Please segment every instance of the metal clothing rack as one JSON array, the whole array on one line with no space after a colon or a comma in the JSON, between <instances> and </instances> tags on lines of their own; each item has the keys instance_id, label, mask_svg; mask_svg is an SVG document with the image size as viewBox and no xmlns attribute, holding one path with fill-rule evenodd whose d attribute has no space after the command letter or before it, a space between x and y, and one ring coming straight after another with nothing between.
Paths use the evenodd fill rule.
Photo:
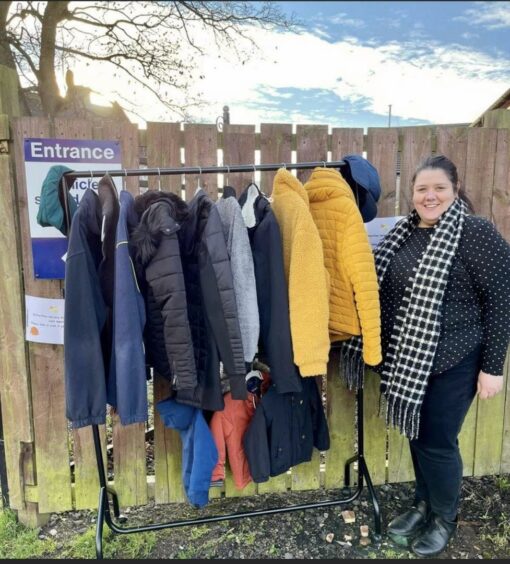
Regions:
<instances>
[{"instance_id":1,"label":"metal clothing rack","mask_svg":"<svg viewBox=\"0 0 510 564\"><path fill-rule=\"evenodd\" d=\"M350 487L350 467L356 461L358 465L358 484L355 492L348 497L320 502L268 509L258 510L167 522L134 527L123 527L119 525L126 522L128 518L121 516L118 496L107 484L98 425L92 425L96 459L100 485L97 522L96 527L96 555L98 559L103 559L103 528L105 523L116 534L127 534L151 531L230 520L269 515L273 514L349 504L361 496L365 478L374 510L374 540L381 539L381 519L379 503L371 479L364 454L363 395L363 389L357 389L357 453L345 462L344 488ZM87 177L110 176L142 176L190 174L226 173L265 171L275 171L281 168L300 170L318 167L339 168L345 161L320 161L313 162L247 165L165 168L132 169L93 171L87 172L79 171L66 173L63 177L63 188L70 189L66 177L71 179ZM119 524L112 520L109 496L111 496L113 514ZM66 208L66 219L69 234L69 216ZM67 207L67 198L64 198L64 207Z\"/></svg>"}]
</instances>

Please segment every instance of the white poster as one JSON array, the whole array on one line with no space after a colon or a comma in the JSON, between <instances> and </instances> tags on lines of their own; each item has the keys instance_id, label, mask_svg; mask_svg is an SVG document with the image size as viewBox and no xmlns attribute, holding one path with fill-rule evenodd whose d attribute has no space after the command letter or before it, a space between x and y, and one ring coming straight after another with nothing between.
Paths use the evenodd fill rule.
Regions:
<instances>
[{"instance_id":1,"label":"white poster","mask_svg":"<svg viewBox=\"0 0 510 564\"><path fill-rule=\"evenodd\" d=\"M26 315L26 340L33 342L51 344L64 344L64 299L55 299L43 298L25 295Z\"/></svg>"},{"instance_id":2,"label":"white poster","mask_svg":"<svg viewBox=\"0 0 510 564\"><path fill-rule=\"evenodd\" d=\"M372 248L375 249L379 243L384 237L396 224L400 220L405 216L393 216L391 217L387 217L377 218L365 224L366 228Z\"/></svg>"}]
</instances>

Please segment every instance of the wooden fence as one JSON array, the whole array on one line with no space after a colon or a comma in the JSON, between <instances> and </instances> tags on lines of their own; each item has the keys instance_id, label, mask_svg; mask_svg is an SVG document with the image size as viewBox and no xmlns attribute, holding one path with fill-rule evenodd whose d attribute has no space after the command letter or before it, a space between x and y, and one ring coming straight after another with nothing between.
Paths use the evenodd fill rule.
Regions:
<instances>
[{"instance_id":1,"label":"wooden fence","mask_svg":"<svg viewBox=\"0 0 510 564\"><path fill-rule=\"evenodd\" d=\"M379 171L383 190L379 206L379 217L408 212L410 175L421 158L435 151L448 155L456 164L479 214L492 219L506 238L510 241L510 130L456 127L373 128L365 136L362 129L333 128L329 134L327 125L298 125L294 133L291 124L262 124L258 133L254 125L226 125L220 134L215 125L166 123L149 123L146 130L138 130L136 125L58 119L52 123L42 118L0 118L0 175L1 306L0 331L2 378L0 387L11 505L26 522L35 522L39 516L51 512L97 507L98 485L91 428L69 431L64 412L63 346L28 343L24 340L24 294L53 298L62 297L62 281L35 279L33 273L22 140L26 137L120 140L124 168L137 168L142 164L155 167L306 161L337 159L348 153L366 154ZM147 476L145 426L137 423L124 428L114 416L110 430L102 429L103 441L111 433L113 444L113 484L123 506L142 504L152 497L159 503L184 501L180 475L180 440L174 431L165 429L156 413L154 423L154 474ZM339 376L338 358L332 354L328 369L326 393L331 449L321 458L317 452L311 461L262 485L251 484L239 493L228 475L223 489L213 488L210 496L236 496L275 491L341 487L345 460L355 453L354 394L346 390ZM466 476L510 472L510 394L507 390L493 399L473 403L462 432L461 441ZM388 432L378 414L378 376L368 374L365 393L365 453L374 484L411 480L413 475L406 441L394 430ZM180 176L161 177L162 189L181 194ZM229 183L240 191L252 178L252 172L229 175ZM216 175L205 175L201 183L214 199L219 191ZM169 389L163 380L154 381L154 402L165 397ZM261 173L260 188L270 194L274 172ZM126 178L126 188L136 196L140 190L139 178ZM184 189L187 199L193 194L197 177L187 176ZM148 188L157 189L158 178L149 177ZM309 171L299 172L300 180L308 178Z\"/></svg>"}]
</instances>

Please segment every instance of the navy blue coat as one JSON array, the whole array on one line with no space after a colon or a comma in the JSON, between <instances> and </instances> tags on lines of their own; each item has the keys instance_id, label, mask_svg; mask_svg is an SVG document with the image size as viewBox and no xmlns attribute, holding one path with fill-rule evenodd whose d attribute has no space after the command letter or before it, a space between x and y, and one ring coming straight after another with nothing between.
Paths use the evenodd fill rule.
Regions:
<instances>
[{"instance_id":1,"label":"navy blue coat","mask_svg":"<svg viewBox=\"0 0 510 564\"><path fill-rule=\"evenodd\" d=\"M269 202L254 184L244 191L239 200L248 230L253 257L260 323L259 356L270 368L272 381L279 393L301 392L301 377L297 367L294 363L290 327L288 296L288 289L284 269L282 245L279 227Z\"/></svg>"},{"instance_id":2,"label":"navy blue coat","mask_svg":"<svg viewBox=\"0 0 510 564\"><path fill-rule=\"evenodd\" d=\"M265 393L243 438L243 444L252 477L255 483L265 482L271 477L280 475L292 467L312 459L313 446L322 451L328 450L330 445L328 427L316 381L312 376L302 379L302 393L278 394L274 385Z\"/></svg>"},{"instance_id":3,"label":"navy blue coat","mask_svg":"<svg viewBox=\"0 0 510 564\"><path fill-rule=\"evenodd\" d=\"M106 388L104 358L109 357L108 351L103 351L101 336L107 316L107 306L103 297L101 280L98 273L103 259L101 240L102 211L99 199L93 190L87 189L73 218L70 231L65 273L64 351L65 375L66 414L75 429L92 424L104 424L106 417Z\"/></svg>"}]
</instances>

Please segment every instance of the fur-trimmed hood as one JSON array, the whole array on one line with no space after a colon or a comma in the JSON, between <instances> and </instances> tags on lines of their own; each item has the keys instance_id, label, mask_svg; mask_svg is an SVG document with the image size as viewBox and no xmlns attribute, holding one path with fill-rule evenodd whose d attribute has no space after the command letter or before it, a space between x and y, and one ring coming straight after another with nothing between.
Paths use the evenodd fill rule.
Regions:
<instances>
[{"instance_id":1,"label":"fur-trimmed hood","mask_svg":"<svg viewBox=\"0 0 510 564\"><path fill-rule=\"evenodd\" d=\"M135 199L135 211L140 219L139 223L133 232L131 238L131 245L135 261L138 266L145 267L155 255L163 236L168 236L178 231L181 224L188 218L188 205L176 195L171 193L149 191Z\"/></svg>"}]
</instances>

